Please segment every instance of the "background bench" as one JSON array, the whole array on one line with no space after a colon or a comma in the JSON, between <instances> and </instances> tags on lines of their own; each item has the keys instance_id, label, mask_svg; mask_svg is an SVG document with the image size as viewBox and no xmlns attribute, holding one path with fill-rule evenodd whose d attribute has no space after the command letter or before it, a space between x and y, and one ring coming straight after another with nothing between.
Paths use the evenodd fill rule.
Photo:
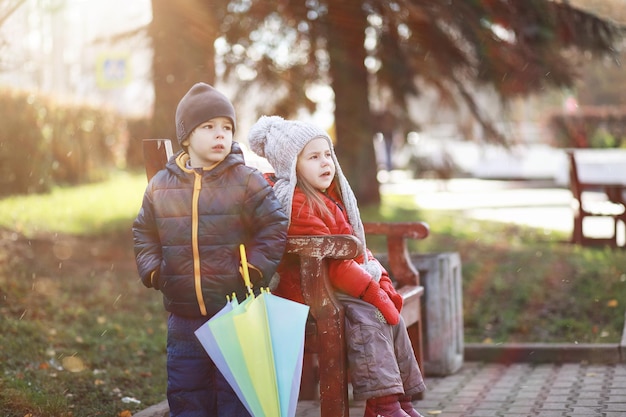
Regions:
<instances>
[{"instance_id":1,"label":"background bench","mask_svg":"<svg viewBox=\"0 0 626 417\"><path fill-rule=\"evenodd\" d=\"M573 230L571 242L580 245L608 245L612 247L617 247L618 227L619 222L626 222L625 192L626 188L626 171L624 167L626 163L626 153L619 150L598 150L586 149L584 150L569 150L567 154L569 166L569 185L573 198ZM613 231L611 236L605 237L594 236L585 232L584 223L585 219L594 217L599 218L605 218L613 222ZM590 192L597 192L604 193L606 198L601 200L590 198Z\"/></svg>"},{"instance_id":2,"label":"background bench","mask_svg":"<svg viewBox=\"0 0 626 417\"><path fill-rule=\"evenodd\" d=\"M307 326L305 342L305 359L300 398L309 399L316 397L318 391L317 382L319 379L319 397L321 405L321 417L349 417L348 379L344 325L344 309L335 296L329 280L327 262L328 258L349 259L356 257L360 251L360 242L352 235L331 235L327 236L292 236L288 238L287 253L300 257L302 287L304 300L310 307L310 319ZM367 236L381 235L386 237L387 249L384 263L404 301L402 313L420 369L423 373L422 300L424 289L420 284L419 274L411 262L406 239L425 239L429 233L428 225L422 222L406 222L402 223L363 223ZM144 159L148 180L162 168L173 152L169 139L147 139L143 141Z\"/></svg>"}]
</instances>

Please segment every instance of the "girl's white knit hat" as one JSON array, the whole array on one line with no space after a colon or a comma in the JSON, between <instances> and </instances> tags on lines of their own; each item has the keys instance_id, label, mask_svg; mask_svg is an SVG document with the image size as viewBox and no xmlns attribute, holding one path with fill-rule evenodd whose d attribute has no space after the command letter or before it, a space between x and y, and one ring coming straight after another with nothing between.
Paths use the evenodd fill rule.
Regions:
<instances>
[{"instance_id":1,"label":"girl's white knit hat","mask_svg":"<svg viewBox=\"0 0 626 417\"><path fill-rule=\"evenodd\" d=\"M340 190L348 219L354 231L354 235L361 241L363 248L365 248L365 236L356 199L353 192L338 163L332 142L329 136L325 131L313 124L301 121L286 120L278 116L261 116L249 131L248 138L251 150L260 156L266 158L275 171L276 181L274 187L274 192L286 211L289 218L291 214L293 195L297 183L296 166L298 156L303 149L312 139L323 138L328 141L332 157L336 170L335 179Z\"/></svg>"}]
</instances>

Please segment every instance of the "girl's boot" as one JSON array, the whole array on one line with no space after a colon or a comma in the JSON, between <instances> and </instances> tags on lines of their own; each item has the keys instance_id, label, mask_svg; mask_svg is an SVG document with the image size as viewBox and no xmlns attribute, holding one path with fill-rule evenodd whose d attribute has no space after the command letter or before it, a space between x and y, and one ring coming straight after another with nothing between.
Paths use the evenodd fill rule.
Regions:
<instances>
[{"instance_id":1,"label":"girl's boot","mask_svg":"<svg viewBox=\"0 0 626 417\"><path fill-rule=\"evenodd\" d=\"M423 417L420 413L415 410L411 401L411 397L409 396L401 396L399 399L400 404L403 411L407 413L410 417Z\"/></svg>"},{"instance_id":2,"label":"girl's boot","mask_svg":"<svg viewBox=\"0 0 626 417\"><path fill-rule=\"evenodd\" d=\"M410 417L402 408L400 404L398 395L390 395L381 397L371 398L366 401L366 405L364 417Z\"/></svg>"}]
</instances>

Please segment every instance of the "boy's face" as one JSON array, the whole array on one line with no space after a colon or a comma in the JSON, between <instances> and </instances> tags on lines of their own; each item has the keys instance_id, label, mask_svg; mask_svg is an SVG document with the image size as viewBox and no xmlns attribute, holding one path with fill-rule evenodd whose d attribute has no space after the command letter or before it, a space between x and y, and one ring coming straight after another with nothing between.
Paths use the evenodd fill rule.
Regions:
<instances>
[{"instance_id":1,"label":"boy's face","mask_svg":"<svg viewBox=\"0 0 626 417\"><path fill-rule=\"evenodd\" d=\"M315 138L306 145L298 156L296 168L298 174L301 178L309 183L315 188L321 191L326 190L333 181L336 171L330 147L327 140L323 138Z\"/></svg>"},{"instance_id":2,"label":"boy's face","mask_svg":"<svg viewBox=\"0 0 626 417\"><path fill-rule=\"evenodd\" d=\"M188 147L191 165L195 168L208 167L222 161L230 152L233 139L233 124L229 118L225 117L216 117L199 125L182 144Z\"/></svg>"}]
</instances>

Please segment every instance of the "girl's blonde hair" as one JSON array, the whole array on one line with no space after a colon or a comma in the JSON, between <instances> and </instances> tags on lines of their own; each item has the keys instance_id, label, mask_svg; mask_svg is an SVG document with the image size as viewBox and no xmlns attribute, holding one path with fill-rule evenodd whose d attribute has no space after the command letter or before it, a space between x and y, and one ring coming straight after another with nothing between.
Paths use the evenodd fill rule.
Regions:
<instances>
[{"instance_id":1,"label":"girl's blonde hair","mask_svg":"<svg viewBox=\"0 0 626 417\"><path fill-rule=\"evenodd\" d=\"M326 204L323 197L318 189L314 187L311 183L301 176L296 169L297 185L304 192L306 199L306 204L310 209L312 213L317 214L323 217L331 217L333 214ZM340 193L339 188L336 192ZM300 213L296 214L300 216Z\"/></svg>"}]
</instances>

